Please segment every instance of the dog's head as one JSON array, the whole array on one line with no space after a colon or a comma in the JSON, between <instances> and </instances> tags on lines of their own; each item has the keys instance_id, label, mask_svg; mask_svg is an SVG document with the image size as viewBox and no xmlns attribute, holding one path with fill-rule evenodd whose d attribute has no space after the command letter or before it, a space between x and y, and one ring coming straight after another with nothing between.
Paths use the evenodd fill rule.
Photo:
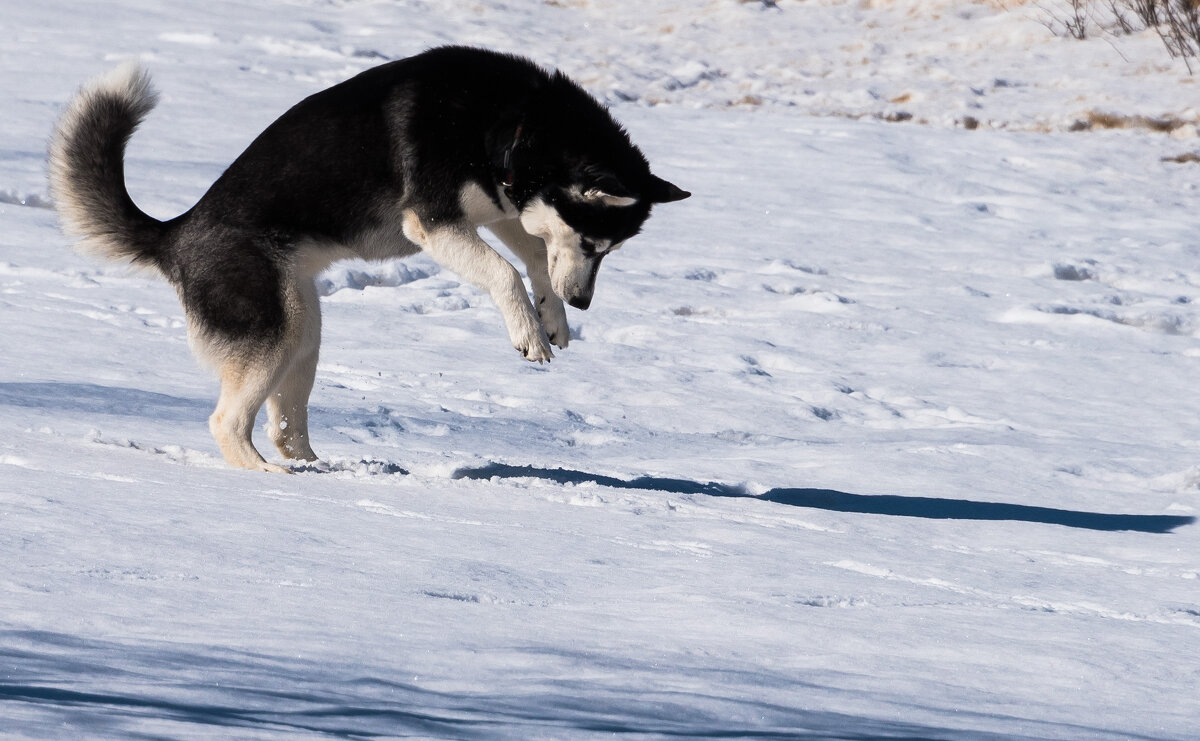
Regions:
<instances>
[{"instance_id":1,"label":"dog's head","mask_svg":"<svg viewBox=\"0 0 1200 741\"><path fill-rule=\"evenodd\" d=\"M490 140L509 185L509 196L519 210L522 228L545 241L552 289L561 298L575 308L587 309L592 301L598 269L603 258L640 230L654 204L685 199L691 194L652 174L647 159L605 107L563 73L556 72L538 86L538 91L492 130Z\"/></svg>"},{"instance_id":2,"label":"dog's head","mask_svg":"<svg viewBox=\"0 0 1200 741\"><path fill-rule=\"evenodd\" d=\"M610 171L592 166L581 168L567 179L568 184L546 187L522 207L520 221L524 229L545 242L552 288L559 297L575 308L586 309L590 306L601 261L639 231L648 217L653 204L671 202L686 198L691 194L647 171L637 184L629 187Z\"/></svg>"}]
</instances>

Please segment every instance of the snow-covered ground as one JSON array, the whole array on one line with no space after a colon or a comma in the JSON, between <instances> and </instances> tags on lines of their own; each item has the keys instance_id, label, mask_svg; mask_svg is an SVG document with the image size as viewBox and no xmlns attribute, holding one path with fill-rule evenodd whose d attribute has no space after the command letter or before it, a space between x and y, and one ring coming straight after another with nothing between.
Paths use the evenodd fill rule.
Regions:
<instances>
[{"instance_id":1,"label":"snow-covered ground","mask_svg":"<svg viewBox=\"0 0 1200 741\"><path fill-rule=\"evenodd\" d=\"M0 164L0 735L7 738L628 737L1188 739L1200 723L1200 438L1200 254L1196 165L1165 162L1193 143L1143 131L1062 132L1090 110L1195 120L1196 84L1151 36L1058 40L1032 17L1032 4L779 2L779 11L733 0L197 3L7 3L0 15L0 89L5 111ZM399 264L342 264L325 275L325 340L313 403L313 445L326 461L285 477L228 470L205 429L217 386L188 355L179 304L165 283L73 255L48 206L43 157L55 115L82 80L134 55L151 68L164 100L131 143L127 177L135 200L161 218L184 211L264 125L299 98L376 63L446 41L517 50L573 73L609 102L660 173L696 195L658 210L643 233L606 262L591 311L570 313L576 340L545 368L520 360L488 298L420 256ZM897 109L930 126L881 121Z\"/></svg>"}]
</instances>

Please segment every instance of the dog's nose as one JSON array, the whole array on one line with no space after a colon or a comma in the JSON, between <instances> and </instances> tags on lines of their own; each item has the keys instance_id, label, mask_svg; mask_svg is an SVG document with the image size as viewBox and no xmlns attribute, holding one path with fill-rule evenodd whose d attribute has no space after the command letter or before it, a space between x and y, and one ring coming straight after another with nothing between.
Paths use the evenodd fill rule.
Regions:
<instances>
[{"instance_id":1,"label":"dog's nose","mask_svg":"<svg viewBox=\"0 0 1200 741\"><path fill-rule=\"evenodd\" d=\"M577 296L568 300L569 305L577 309L586 310L589 308L592 298L591 294L586 296Z\"/></svg>"}]
</instances>

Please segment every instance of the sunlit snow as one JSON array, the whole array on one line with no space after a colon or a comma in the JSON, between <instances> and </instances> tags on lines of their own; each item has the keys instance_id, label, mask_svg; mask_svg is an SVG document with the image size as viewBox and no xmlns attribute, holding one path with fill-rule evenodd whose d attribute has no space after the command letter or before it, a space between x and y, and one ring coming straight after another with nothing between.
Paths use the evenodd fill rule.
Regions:
<instances>
[{"instance_id":1,"label":"sunlit snow","mask_svg":"<svg viewBox=\"0 0 1200 741\"><path fill-rule=\"evenodd\" d=\"M1198 84L1152 35L1079 41L1051 36L1033 3L891 2L676 0L161 2L8 2L0 16L4 134L0 158L0 738L654 738L1189 739L1200 723L1200 303L1200 165L1166 160L1194 150ZM489 297L420 255L397 264L343 263L322 276L325 339L312 404L312 444L323 460L286 477L228 469L206 429L218 385L189 355L182 309L165 282L77 256L58 229L45 184L45 145L56 116L81 82L134 56L150 69L163 100L130 144L126 179L135 201L162 219L185 211L258 132L295 101L372 65L448 42L518 51L570 73L611 106L659 173L695 195L656 210L645 231L606 261L590 311L568 313L575 340L546 367L515 354ZM1173 135L1143 129L1067 131L1091 112L1178 119Z\"/></svg>"}]
</instances>

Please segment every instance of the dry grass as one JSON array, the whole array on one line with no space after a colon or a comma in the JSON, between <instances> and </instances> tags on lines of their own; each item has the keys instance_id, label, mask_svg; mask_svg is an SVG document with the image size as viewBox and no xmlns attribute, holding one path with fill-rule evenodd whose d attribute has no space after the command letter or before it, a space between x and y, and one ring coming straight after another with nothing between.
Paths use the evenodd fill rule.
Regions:
<instances>
[{"instance_id":1,"label":"dry grass","mask_svg":"<svg viewBox=\"0 0 1200 741\"><path fill-rule=\"evenodd\" d=\"M1115 129L1139 129L1165 133L1169 133L1191 123L1173 116L1152 117L1140 115L1127 115L1096 111L1092 111L1087 114L1086 128Z\"/></svg>"},{"instance_id":2,"label":"dry grass","mask_svg":"<svg viewBox=\"0 0 1200 741\"><path fill-rule=\"evenodd\" d=\"M1200 163L1200 153L1192 152L1187 152L1171 157L1163 157L1161 161L1184 164L1185 163Z\"/></svg>"}]
</instances>

